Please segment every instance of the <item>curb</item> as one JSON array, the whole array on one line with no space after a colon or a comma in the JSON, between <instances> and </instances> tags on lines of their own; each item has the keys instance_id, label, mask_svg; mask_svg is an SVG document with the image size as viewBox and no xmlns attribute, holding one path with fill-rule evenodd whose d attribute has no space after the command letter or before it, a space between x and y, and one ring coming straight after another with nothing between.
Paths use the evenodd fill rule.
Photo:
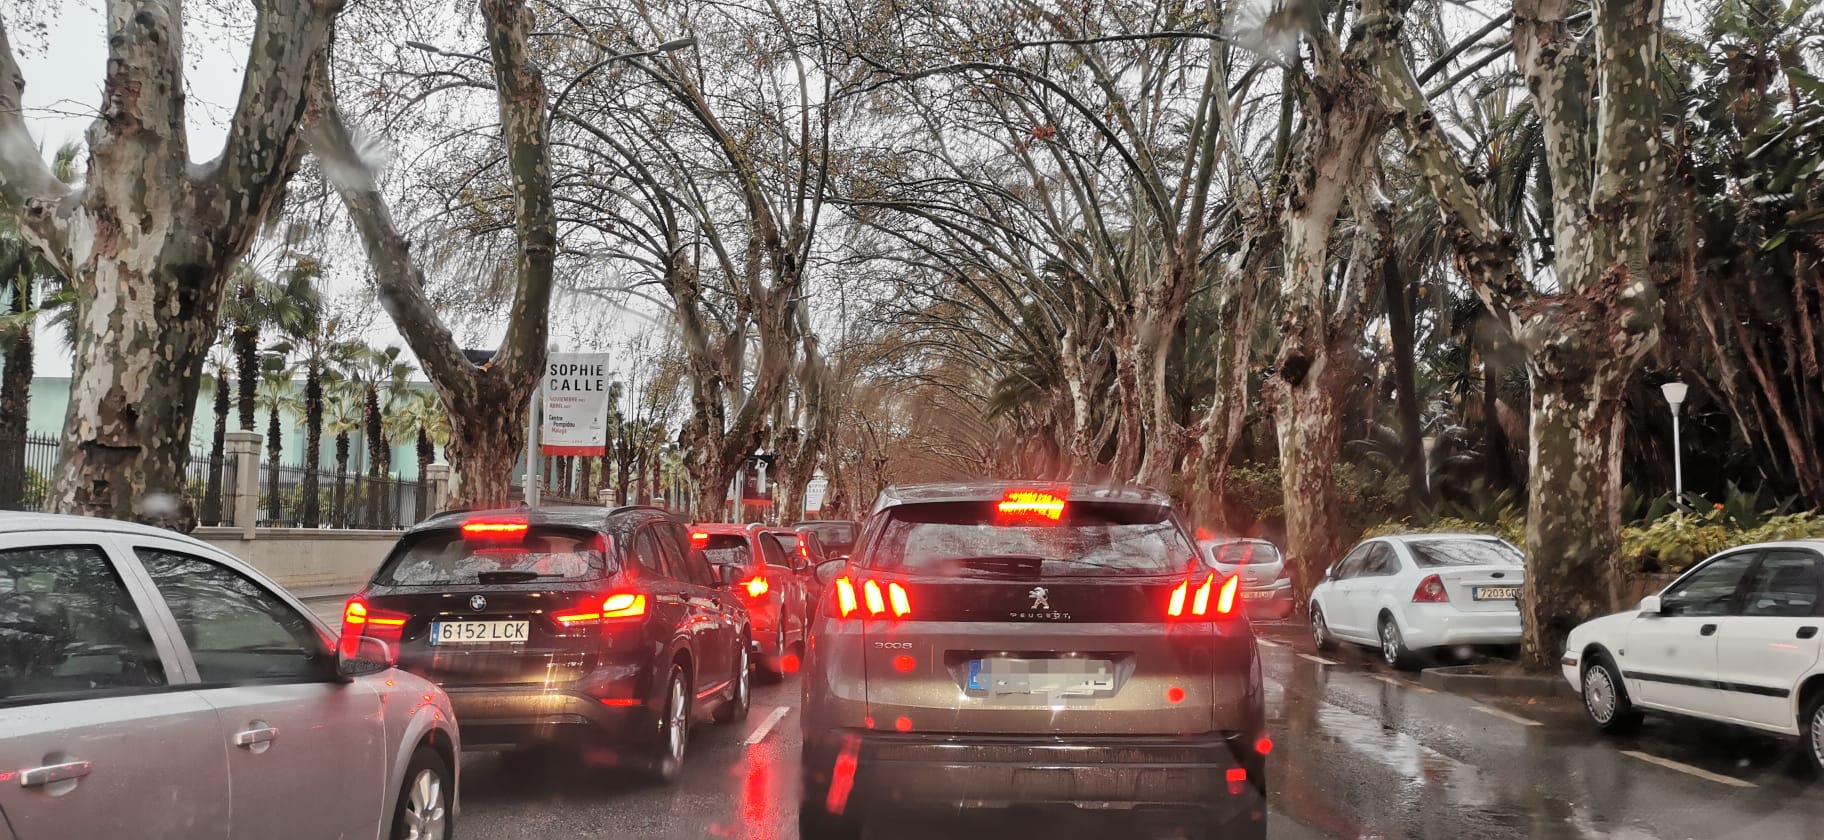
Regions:
<instances>
[{"instance_id":1,"label":"curb","mask_svg":"<svg viewBox=\"0 0 1824 840\"><path fill-rule=\"evenodd\" d=\"M1472 695L1531 698L1548 697L1574 698L1578 696L1574 688L1559 675L1492 675L1473 672L1478 666L1447 666L1423 669L1419 677L1420 684L1434 689Z\"/></svg>"}]
</instances>

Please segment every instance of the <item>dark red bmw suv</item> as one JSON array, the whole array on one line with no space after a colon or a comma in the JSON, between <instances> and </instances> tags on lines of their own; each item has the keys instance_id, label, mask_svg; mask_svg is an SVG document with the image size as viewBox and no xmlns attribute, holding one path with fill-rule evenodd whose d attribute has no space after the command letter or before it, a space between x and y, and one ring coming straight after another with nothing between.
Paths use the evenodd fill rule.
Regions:
<instances>
[{"instance_id":1,"label":"dark red bmw suv","mask_svg":"<svg viewBox=\"0 0 1824 840\"><path fill-rule=\"evenodd\" d=\"M570 508L448 513L409 529L370 581L345 607L343 633L377 636L396 646L400 667L441 684L451 700L466 748L561 744L600 748L617 761L647 768L666 781L677 777L694 721L734 722L745 718L750 702L751 625L746 607L690 544L684 526L659 508Z\"/></svg>"}]
</instances>

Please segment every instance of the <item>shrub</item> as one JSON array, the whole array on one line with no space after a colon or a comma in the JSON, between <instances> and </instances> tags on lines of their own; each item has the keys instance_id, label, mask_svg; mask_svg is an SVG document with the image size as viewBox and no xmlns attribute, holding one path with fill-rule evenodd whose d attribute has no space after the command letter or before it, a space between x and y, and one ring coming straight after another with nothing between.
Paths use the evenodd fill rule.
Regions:
<instances>
[{"instance_id":1,"label":"shrub","mask_svg":"<svg viewBox=\"0 0 1824 840\"><path fill-rule=\"evenodd\" d=\"M1680 573L1702 560L1730 547L1752 543L1817 538L1824 538L1824 518L1812 512L1777 514L1764 518L1743 516L1741 510L1719 504L1702 513L1665 516L1646 525L1626 528L1622 534L1622 555L1625 568L1647 573ZM1758 521L1756 525L1744 528L1741 523Z\"/></svg>"}]
</instances>

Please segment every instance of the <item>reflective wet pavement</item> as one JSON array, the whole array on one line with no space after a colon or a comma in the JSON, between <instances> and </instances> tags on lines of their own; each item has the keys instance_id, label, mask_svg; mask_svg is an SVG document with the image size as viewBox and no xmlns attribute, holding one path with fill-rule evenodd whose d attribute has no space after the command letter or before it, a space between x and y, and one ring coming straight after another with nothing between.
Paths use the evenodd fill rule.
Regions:
<instances>
[{"instance_id":1,"label":"reflective wet pavement","mask_svg":"<svg viewBox=\"0 0 1824 840\"><path fill-rule=\"evenodd\" d=\"M1573 701L1493 701L1433 691L1348 649L1316 658L1299 628L1263 628L1263 654L1272 726L1270 837L1291 840L1311 838L1498 838L1656 840L1814 840L1824 836L1824 787L1797 773L1794 748L1783 742L1698 723L1651 719L1638 735L1620 739L1597 736ZM794 840L799 752L796 680L757 689L751 718L741 727L697 727L682 781L668 788L570 762L478 753L463 758L461 836L507 840L584 837ZM875 827L872 838L1015 838L1118 837L1135 840L1148 835L1098 818L941 821ZM759 731L780 707L787 710L763 736ZM1183 836L1168 828L1159 837Z\"/></svg>"}]
</instances>

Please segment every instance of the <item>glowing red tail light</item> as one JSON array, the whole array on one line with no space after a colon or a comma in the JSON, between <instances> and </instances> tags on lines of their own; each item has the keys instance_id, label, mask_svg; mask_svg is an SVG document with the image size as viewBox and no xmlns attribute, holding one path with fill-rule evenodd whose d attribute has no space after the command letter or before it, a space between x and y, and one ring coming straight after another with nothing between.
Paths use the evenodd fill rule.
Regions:
<instances>
[{"instance_id":1,"label":"glowing red tail light","mask_svg":"<svg viewBox=\"0 0 1824 840\"><path fill-rule=\"evenodd\" d=\"M607 620L636 618L643 617L647 610L647 599L644 594L626 593L618 593L607 596L600 604L592 603L570 610L553 612L550 617L564 627L572 627L596 624Z\"/></svg>"},{"instance_id":2,"label":"glowing red tail light","mask_svg":"<svg viewBox=\"0 0 1824 840\"><path fill-rule=\"evenodd\" d=\"M883 588L878 581L870 579L862 580L860 596L858 600L855 584L848 576L836 578L833 585L834 593L828 607L835 617L846 618L856 614L865 606L867 617L884 617L903 618L911 613L909 592L900 582L890 582Z\"/></svg>"},{"instance_id":3,"label":"glowing red tail light","mask_svg":"<svg viewBox=\"0 0 1824 840\"><path fill-rule=\"evenodd\" d=\"M706 547L710 536L707 532L695 531L690 534L690 541L693 548L701 549Z\"/></svg>"},{"instance_id":4,"label":"glowing red tail light","mask_svg":"<svg viewBox=\"0 0 1824 840\"><path fill-rule=\"evenodd\" d=\"M409 616L405 614L371 608L361 598L357 597L347 602L343 617L343 636L365 635L396 642L400 639Z\"/></svg>"},{"instance_id":5,"label":"glowing red tail light","mask_svg":"<svg viewBox=\"0 0 1824 840\"><path fill-rule=\"evenodd\" d=\"M1012 518L1060 520L1065 507L1065 499L1047 492L1026 490L1008 490L996 507L1001 515Z\"/></svg>"},{"instance_id":6,"label":"glowing red tail light","mask_svg":"<svg viewBox=\"0 0 1824 840\"><path fill-rule=\"evenodd\" d=\"M1412 603L1449 603L1449 597L1448 592L1437 574L1433 574L1426 577L1416 588L1412 599Z\"/></svg>"},{"instance_id":7,"label":"glowing red tail light","mask_svg":"<svg viewBox=\"0 0 1824 840\"><path fill-rule=\"evenodd\" d=\"M523 537L529 528L528 522L523 519L473 519L465 522L460 528L465 539L518 539Z\"/></svg>"},{"instance_id":8,"label":"glowing red tail light","mask_svg":"<svg viewBox=\"0 0 1824 840\"><path fill-rule=\"evenodd\" d=\"M750 598L757 599L766 595L770 588L766 579L761 576L756 576L740 584L742 588Z\"/></svg>"},{"instance_id":9,"label":"glowing red tail light","mask_svg":"<svg viewBox=\"0 0 1824 840\"><path fill-rule=\"evenodd\" d=\"M1195 589L1190 588L1192 581L1184 581L1174 588L1169 599L1166 612L1169 618L1204 617L1212 615L1229 615L1233 610L1240 583L1240 576L1230 576L1217 587L1216 576L1212 571ZM1216 602L1212 612L1210 602L1213 591Z\"/></svg>"}]
</instances>

